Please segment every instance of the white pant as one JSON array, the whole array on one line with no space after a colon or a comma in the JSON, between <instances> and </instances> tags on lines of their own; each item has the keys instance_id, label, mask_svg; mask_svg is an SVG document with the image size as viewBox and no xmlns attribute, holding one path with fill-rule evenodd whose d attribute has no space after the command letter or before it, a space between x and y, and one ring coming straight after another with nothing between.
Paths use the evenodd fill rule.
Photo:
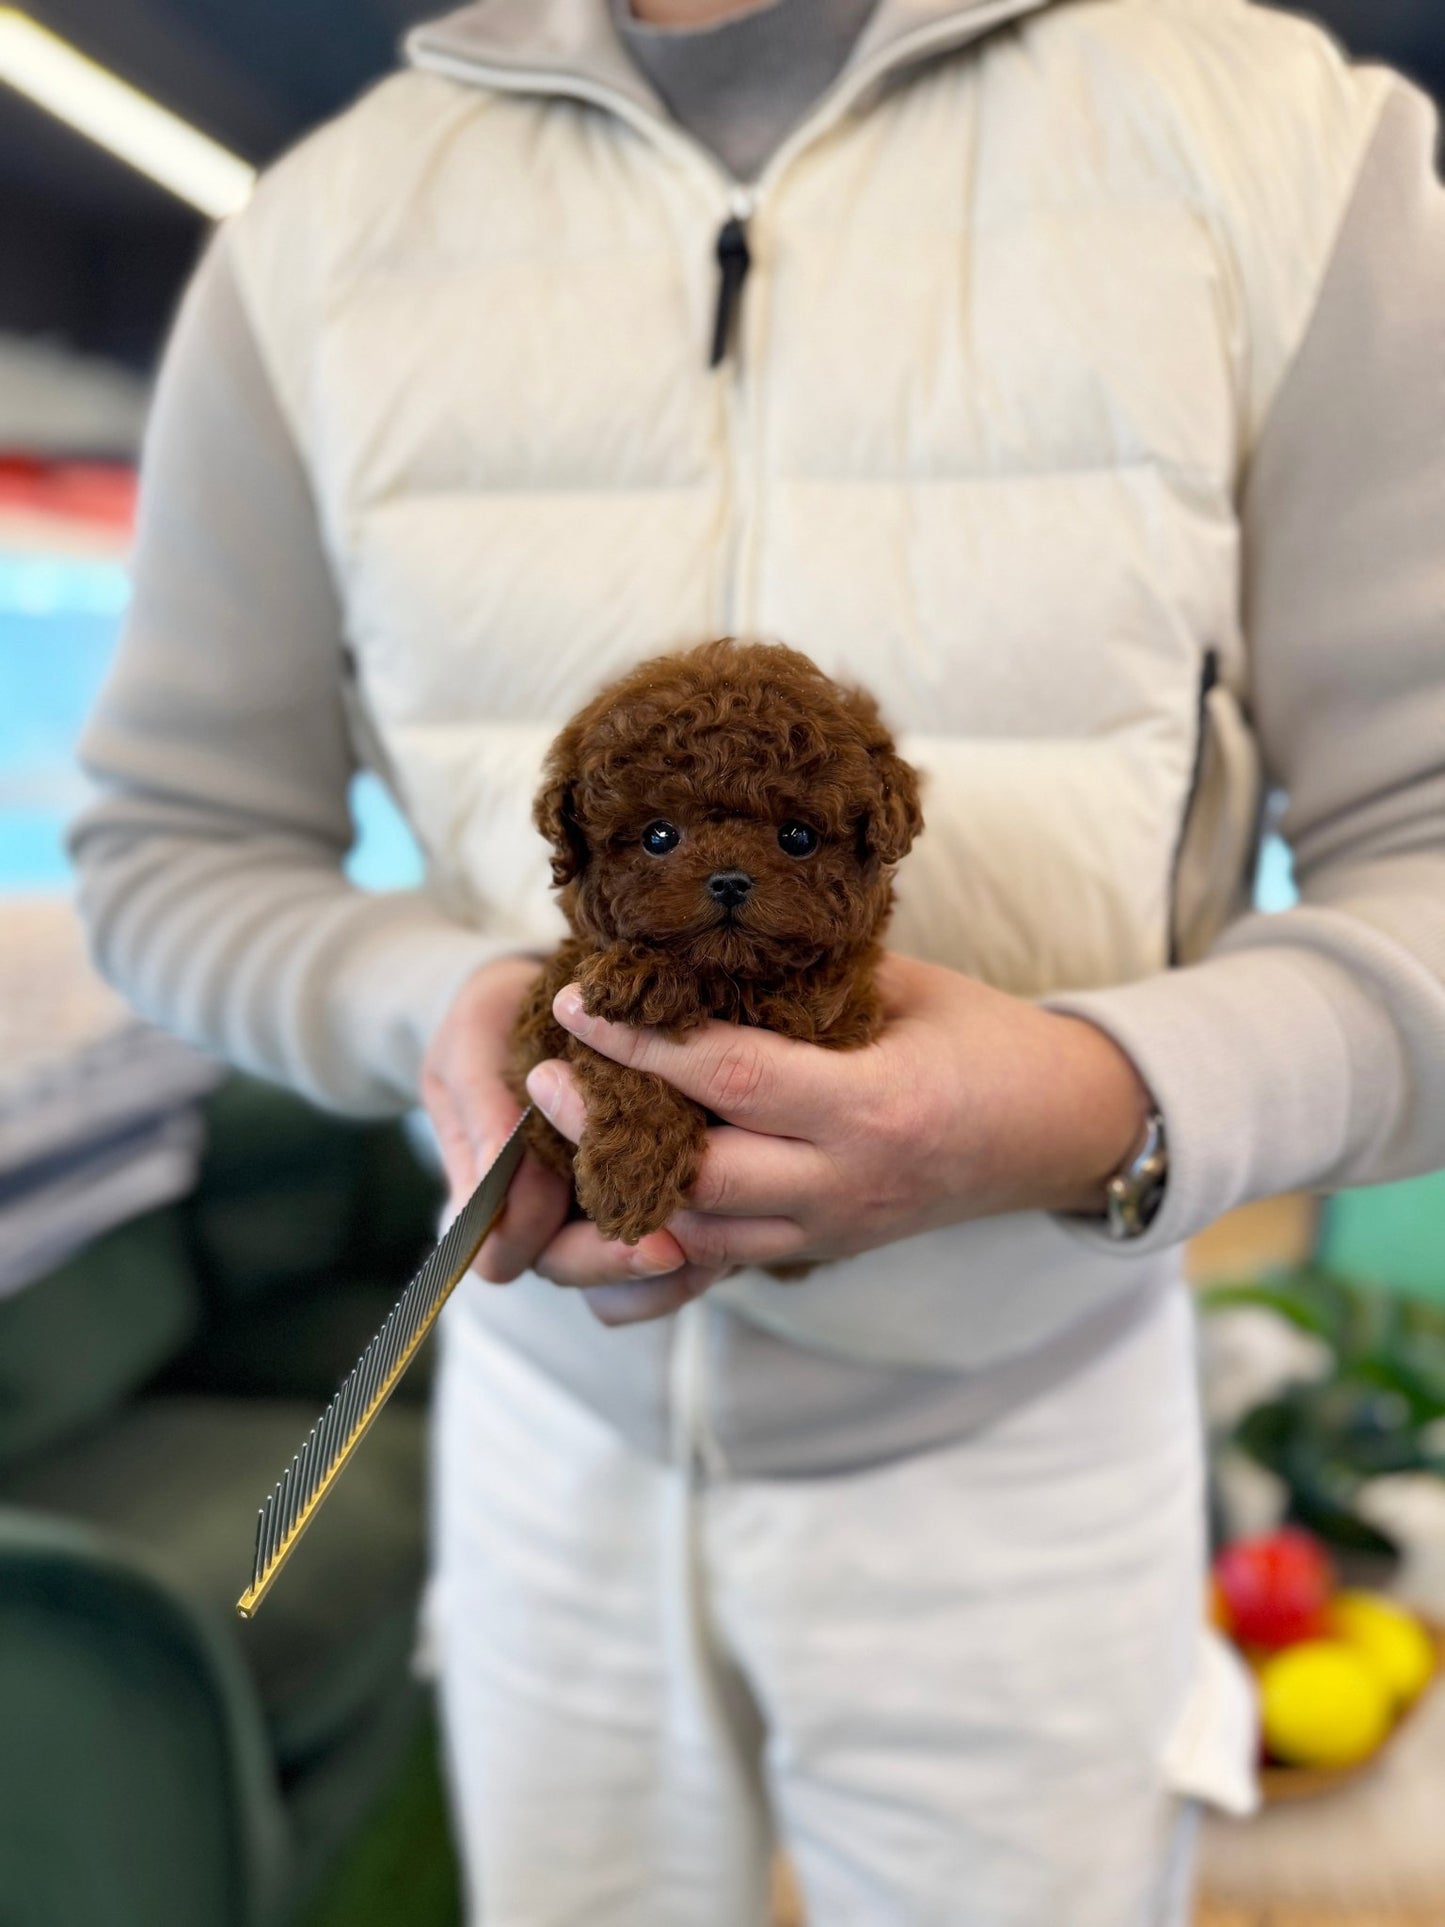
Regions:
<instances>
[{"instance_id":1,"label":"white pant","mask_svg":"<svg viewBox=\"0 0 1445 1927\"><path fill-rule=\"evenodd\" d=\"M1203 1728L1198 1702L1202 1544L1201 1457L1189 1312L1181 1290L1077 1378L964 1444L844 1478L740 1483L651 1462L469 1319L464 1300L449 1317L437 1411L437 1568L433 1599L455 1818L477 1927L756 1927L767 1919L767 1867L776 1829L793 1859L815 1927L1176 1927L1188 1918L1189 1848ZM1179 1764L1181 1727L1196 1757ZM687 1343L678 1385L687 1410Z\"/></svg>"}]
</instances>

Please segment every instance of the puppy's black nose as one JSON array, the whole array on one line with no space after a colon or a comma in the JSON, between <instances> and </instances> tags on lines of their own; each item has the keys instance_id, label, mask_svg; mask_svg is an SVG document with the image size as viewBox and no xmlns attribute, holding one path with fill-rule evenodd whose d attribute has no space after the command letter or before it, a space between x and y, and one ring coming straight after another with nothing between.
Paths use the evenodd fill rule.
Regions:
<instances>
[{"instance_id":1,"label":"puppy's black nose","mask_svg":"<svg viewBox=\"0 0 1445 1927\"><path fill-rule=\"evenodd\" d=\"M753 888L753 880L748 873L737 869L714 872L708 879L707 888L712 897L724 907L735 908L745 900Z\"/></svg>"}]
</instances>

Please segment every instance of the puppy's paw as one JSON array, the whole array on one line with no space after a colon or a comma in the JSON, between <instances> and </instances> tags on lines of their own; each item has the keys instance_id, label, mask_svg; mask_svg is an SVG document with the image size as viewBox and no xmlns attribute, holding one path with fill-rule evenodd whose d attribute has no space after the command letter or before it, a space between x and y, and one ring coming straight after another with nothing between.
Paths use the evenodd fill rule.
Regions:
<instances>
[{"instance_id":1,"label":"puppy's paw","mask_svg":"<svg viewBox=\"0 0 1445 1927\"><path fill-rule=\"evenodd\" d=\"M635 973L615 966L611 953L599 953L587 959L579 968L577 978L584 1008L589 1015L611 1022L635 1023L636 993Z\"/></svg>"},{"instance_id":2,"label":"puppy's paw","mask_svg":"<svg viewBox=\"0 0 1445 1927\"><path fill-rule=\"evenodd\" d=\"M576 1158L575 1175L579 1203L604 1237L632 1245L661 1228L685 1203L696 1175L697 1155L686 1156L671 1165L662 1162L654 1145L643 1143L624 1151L614 1147L603 1154L585 1133Z\"/></svg>"},{"instance_id":3,"label":"puppy's paw","mask_svg":"<svg viewBox=\"0 0 1445 1927\"><path fill-rule=\"evenodd\" d=\"M696 1178L705 1143L706 1119L700 1107L652 1074L618 1066L585 1051L574 1060L587 1100L587 1121L576 1155L575 1178L579 1203L605 1237L633 1244L664 1225L686 1202Z\"/></svg>"},{"instance_id":4,"label":"puppy's paw","mask_svg":"<svg viewBox=\"0 0 1445 1927\"><path fill-rule=\"evenodd\" d=\"M590 955L578 967L577 979L587 1013L605 1020L642 1027L677 1028L700 1022L695 982L689 974L680 972L673 957L638 946L616 946Z\"/></svg>"}]
</instances>

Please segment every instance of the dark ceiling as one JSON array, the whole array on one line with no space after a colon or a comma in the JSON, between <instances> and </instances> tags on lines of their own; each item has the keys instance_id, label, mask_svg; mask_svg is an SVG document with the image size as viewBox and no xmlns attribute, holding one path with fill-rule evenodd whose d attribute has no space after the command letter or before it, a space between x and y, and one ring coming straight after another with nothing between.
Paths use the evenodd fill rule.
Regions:
<instances>
[{"instance_id":1,"label":"dark ceiling","mask_svg":"<svg viewBox=\"0 0 1445 1927\"><path fill-rule=\"evenodd\" d=\"M22 0L25 11L240 154L263 164L394 64L399 37L412 21L446 9L431 0ZM206 225L179 201L0 86L0 329L43 334L144 367L151 362Z\"/></svg>"},{"instance_id":2,"label":"dark ceiling","mask_svg":"<svg viewBox=\"0 0 1445 1927\"><path fill-rule=\"evenodd\" d=\"M25 0L31 14L249 159L262 164L394 64L399 36L413 20L444 10L448 0ZM43 334L144 367L150 365L203 232L202 221L166 194L0 86L0 329ZM1326 0L1310 9L1362 53L1388 58L1445 95L1445 11L1438 0Z\"/></svg>"}]
</instances>

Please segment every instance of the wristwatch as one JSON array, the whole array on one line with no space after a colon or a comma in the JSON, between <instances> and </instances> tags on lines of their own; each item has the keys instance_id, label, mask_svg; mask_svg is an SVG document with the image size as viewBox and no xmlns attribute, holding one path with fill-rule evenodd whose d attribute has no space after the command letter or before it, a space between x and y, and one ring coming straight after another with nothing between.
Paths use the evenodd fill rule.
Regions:
<instances>
[{"instance_id":1,"label":"wristwatch","mask_svg":"<svg viewBox=\"0 0 1445 1927\"><path fill-rule=\"evenodd\" d=\"M1106 1220L1109 1236L1119 1242L1141 1237L1154 1219L1162 1202L1167 1179L1169 1159L1163 1116L1157 1109L1149 1114L1143 1144L1106 1185Z\"/></svg>"}]
</instances>

